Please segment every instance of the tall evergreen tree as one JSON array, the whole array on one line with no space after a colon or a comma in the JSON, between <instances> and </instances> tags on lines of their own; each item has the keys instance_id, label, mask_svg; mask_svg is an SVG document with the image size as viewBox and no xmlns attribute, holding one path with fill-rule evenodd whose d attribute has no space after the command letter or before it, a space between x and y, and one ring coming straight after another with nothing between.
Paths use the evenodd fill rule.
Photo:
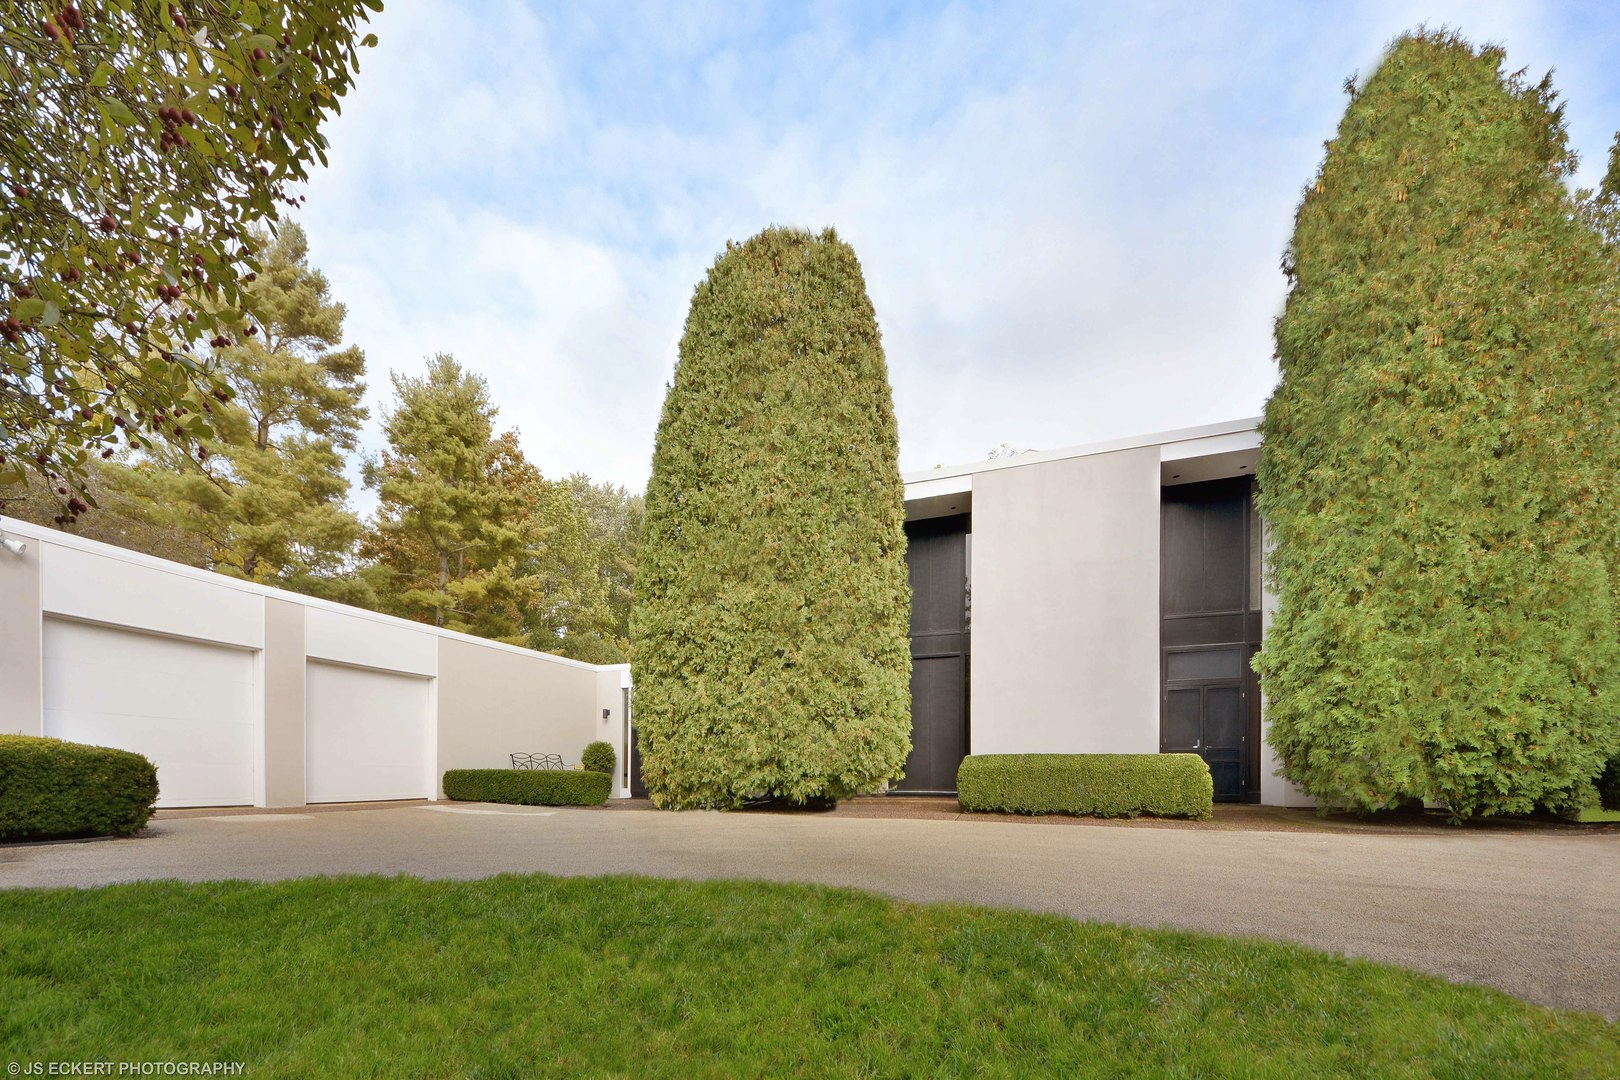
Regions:
<instances>
[{"instance_id":1,"label":"tall evergreen tree","mask_svg":"<svg viewBox=\"0 0 1620 1080\"><path fill-rule=\"evenodd\" d=\"M1458 817L1573 805L1620 740L1616 614L1617 345L1612 314L1614 280L1599 237L1564 187L1573 163L1550 81L1532 85L1502 73L1500 49L1476 50L1451 33L1421 31L1400 38L1351 102L1315 181L1305 192L1285 265L1292 287L1275 335L1282 379L1264 412L1260 507L1276 541L1270 570L1281 604L1257 664L1264 677L1271 737L1287 777L1327 803L1372 809L1419 797L1440 800Z\"/></svg>"},{"instance_id":2,"label":"tall evergreen tree","mask_svg":"<svg viewBox=\"0 0 1620 1080\"><path fill-rule=\"evenodd\" d=\"M624 487L608 483L594 483L583 473L575 473L562 482L586 524L587 574L595 580L595 602L589 609L589 621L573 620L561 651L572 657L594 663L624 663L630 659L629 632L630 611L644 510L644 497L630 494Z\"/></svg>"},{"instance_id":3,"label":"tall evergreen tree","mask_svg":"<svg viewBox=\"0 0 1620 1080\"><path fill-rule=\"evenodd\" d=\"M513 642L522 640L521 613L530 596L516 580L515 562L523 547L523 499L534 476L513 439L498 440L494 432L495 409L483 378L464 370L453 357L441 353L430 360L424 377L392 376L398 405L383 423L389 446L367 472L367 481L378 493L377 527L366 540L366 551L388 575L388 586L380 590L385 610L442 626Z\"/></svg>"},{"instance_id":4,"label":"tall evergreen tree","mask_svg":"<svg viewBox=\"0 0 1620 1080\"><path fill-rule=\"evenodd\" d=\"M740 245L730 243L695 292L658 431L632 613L642 774L658 805L729 807L759 795L801 802L864 790L901 775L909 747L908 592L896 425L877 323L855 253L834 234L771 228Z\"/></svg>"},{"instance_id":5,"label":"tall evergreen tree","mask_svg":"<svg viewBox=\"0 0 1620 1080\"><path fill-rule=\"evenodd\" d=\"M215 435L200 466L159 449L130 476L112 479L126 490L144 496L153 518L203 537L215 570L236 576L339 599L364 601L346 574L361 528L346 503L345 451L351 451L366 411L362 405L364 354L357 346L341 347L345 306L333 300L326 277L308 264L308 241L298 225L286 224L275 238L258 237L264 252L260 277L243 288L259 321L239 343L218 350L218 369L233 394L228 403L213 405Z\"/></svg>"}]
</instances>

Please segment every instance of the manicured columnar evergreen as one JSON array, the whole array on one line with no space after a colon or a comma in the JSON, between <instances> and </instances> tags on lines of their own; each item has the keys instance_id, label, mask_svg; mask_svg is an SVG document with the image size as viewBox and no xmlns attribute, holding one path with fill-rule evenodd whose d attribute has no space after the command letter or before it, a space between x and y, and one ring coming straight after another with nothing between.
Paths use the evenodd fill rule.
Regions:
<instances>
[{"instance_id":1,"label":"manicured columnar evergreen","mask_svg":"<svg viewBox=\"0 0 1620 1080\"><path fill-rule=\"evenodd\" d=\"M1352 102L1300 207L1286 265L1293 285L1275 337L1283 379L1265 410L1260 504L1275 543L1271 574L1282 603L1261 655L1271 736L1288 778L1329 803L1372 809L1419 796L1440 800L1458 817L1567 806L1580 797L1620 740L1615 611L1617 422L1615 322L1603 312L1613 286L1596 231L1578 214L1564 183L1574 163L1549 81L1534 85L1503 73L1500 49L1476 50L1452 34L1421 31L1398 40Z\"/></svg>"},{"instance_id":2,"label":"manicured columnar evergreen","mask_svg":"<svg viewBox=\"0 0 1620 1080\"><path fill-rule=\"evenodd\" d=\"M896 425L878 327L855 254L830 228L819 235L773 227L742 244L729 243L694 296L657 436L632 616L636 679L635 711L644 780L655 803L670 807L729 807L756 796L800 801L851 794L900 775L909 749L909 605Z\"/></svg>"}]
</instances>

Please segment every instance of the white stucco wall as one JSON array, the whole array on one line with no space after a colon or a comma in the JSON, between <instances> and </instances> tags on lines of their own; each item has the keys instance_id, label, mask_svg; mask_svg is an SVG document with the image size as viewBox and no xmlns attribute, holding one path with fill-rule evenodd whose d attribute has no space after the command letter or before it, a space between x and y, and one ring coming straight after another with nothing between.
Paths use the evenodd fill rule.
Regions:
<instances>
[{"instance_id":1,"label":"white stucco wall","mask_svg":"<svg viewBox=\"0 0 1620 1080\"><path fill-rule=\"evenodd\" d=\"M251 649L263 647L264 594L224 586L223 579L165 560L130 557L134 554L85 541L73 546L48 535L41 542L43 611L53 615Z\"/></svg>"},{"instance_id":2,"label":"white stucco wall","mask_svg":"<svg viewBox=\"0 0 1620 1080\"><path fill-rule=\"evenodd\" d=\"M1032 752L1155 753L1159 742L1159 617L1160 457L1157 445L986 471L974 476L971 572L971 695L970 750L974 754Z\"/></svg>"},{"instance_id":3,"label":"white stucco wall","mask_svg":"<svg viewBox=\"0 0 1620 1080\"><path fill-rule=\"evenodd\" d=\"M437 739L439 772L464 768L509 768L512 753L557 753L570 765L577 763L584 746L598 736L598 667L459 635L439 639L439 725Z\"/></svg>"},{"instance_id":4,"label":"white stucco wall","mask_svg":"<svg viewBox=\"0 0 1620 1080\"><path fill-rule=\"evenodd\" d=\"M120 687L140 688L155 677L140 645L175 642L165 655L185 656L184 642L199 648L225 648L251 658L251 700L243 714L252 727L253 803L265 806L300 806L311 788L319 798L437 796L443 769L462 767L508 767L512 751L550 751L576 762L585 743L597 739L623 744L622 687L629 676L627 667L590 665L242 581L1 517L0 530L28 545L22 556L0 549L0 732L48 734L47 716L95 702L96 738L118 746ZM176 704L164 715L131 716L128 749L157 746L157 756L172 755L171 777L179 759L186 723L199 726L193 747L208 746L206 726L219 708L189 710ZM89 629L90 633L64 633L50 660L77 681L70 701L67 677L47 681L46 627ZM93 651L75 643L78 637L115 643ZM396 721L408 737L389 744ZM153 731L180 741L153 742ZM163 676L176 681L188 673L183 669ZM157 760L161 785L165 761Z\"/></svg>"}]
</instances>

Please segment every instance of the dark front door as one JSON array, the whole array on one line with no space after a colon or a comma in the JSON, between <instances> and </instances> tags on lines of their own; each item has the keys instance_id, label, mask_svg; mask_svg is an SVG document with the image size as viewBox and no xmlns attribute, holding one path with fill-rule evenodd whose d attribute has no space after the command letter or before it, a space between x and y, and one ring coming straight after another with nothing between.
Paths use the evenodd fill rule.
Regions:
<instances>
[{"instance_id":1,"label":"dark front door","mask_svg":"<svg viewBox=\"0 0 1620 1080\"><path fill-rule=\"evenodd\" d=\"M961 516L907 523L907 558L912 596L910 637L911 653L912 748L906 764L904 779L895 787L899 791L953 793L956 789L956 772L968 749L968 663L969 659L968 580L969 517Z\"/></svg>"},{"instance_id":2,"label":"dark front door","mask_svg":"<svg viewBox=\"0 0 1620 1080\"><path fill-rule=\"evenodd\" d=\"M1199 753L1209 765L1217 801L1252 801L1258 799L1258 696L1250 661L1259 644L1258 530L1252 512L1252 480L1244 477L1166 488L1163 492L1161 666L1161 752Z\"/></svg>"}]
</instances>

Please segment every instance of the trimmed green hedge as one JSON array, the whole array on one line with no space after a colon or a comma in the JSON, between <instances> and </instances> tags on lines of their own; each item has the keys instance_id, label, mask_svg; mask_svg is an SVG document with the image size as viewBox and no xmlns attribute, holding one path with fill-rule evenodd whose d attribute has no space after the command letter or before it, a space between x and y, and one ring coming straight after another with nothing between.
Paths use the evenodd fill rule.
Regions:
<instances>
[{"instance_id":1,"label":"trimmed green hedge","mask_svg":"<svg viewBox=\"0 0 1620 1080\"><path fill-rule=\"evenodd\" d=\"M613 787L610 774L594 771L559 770L461 769L447 771L443 778L443 787L447 797L453 800L533 805L600 805L606 801Z\"/></svg>"},{"instance_id":2,"label":"trimmed green hedge","mask_svg":"<svg viewBox=\"0 0 1620 1080\"><path fill-rule=\"evenodd\" d=\"M52 738L0 734L0 841L35 840L107 835L127 836L140 831L151 817L159 791L155 765L143 756L129 751L72 743Z\"/></svg>"},{"instance_id":3,"label":"trimmed green hedge","mask_svg":"<svg viewBox=\"0 0 1620 1080\"><path fill-rule=\"evenodd\" d=\"M586 746L581 757L581 762L584 769L601 773L612 774L616 763L616 754L613 745L605 741L595 741Z\"/></svg>"},{"instance_id":4,"label":"trimmed green hedge","mask_svg":"<svg viewBox=\"0 0 1620 1080\"><path fill-rule=\"evenodd\" d=\"M1029 814L1057 813L1106 817L1133 817L1143 814L1165 817L1206 818L1211 816L1213 787L1208 769L1201 757L1191 754L1017 754L968 756L961 764L957 778L959 803L964 811L993 811Z\"/></svg>"}]
</instances>

